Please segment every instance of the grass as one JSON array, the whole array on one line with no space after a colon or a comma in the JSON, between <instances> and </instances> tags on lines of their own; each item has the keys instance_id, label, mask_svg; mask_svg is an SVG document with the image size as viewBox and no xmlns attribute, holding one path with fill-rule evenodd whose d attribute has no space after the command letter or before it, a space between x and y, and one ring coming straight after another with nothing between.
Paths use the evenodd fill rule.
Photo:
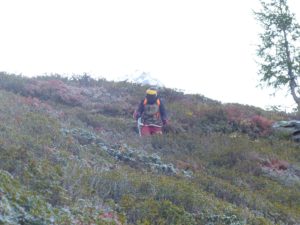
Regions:
<instances>
[{"instance_id":1,"label":"grass","mask_svg":"<svg viewBox=\"0 0 300 225\"><path fill-rule=\"evenodd\" d=\"M200 95L185 95L179 91L168 89L159 90L169 112L171 124L166 129L165 135L141 139L134 129L135 123L131 116L132 112L143 97L146 87L124 82L119 83L92 79L80 76L69 79L58 76L35 78L28 78L1 73L0 98L0 119L5 122L0 124L0 198L0 224L58 224L226 224L295 224L300 222L299 187L297 183L290 185L265 174L261 167L263 161L272 159L283 160L295 167L300 166L299 145L287 139L272 135L270 122L296 116L235 104L223 104ZM138 165L114 157L107 149L122 152L132 149L137 153L150 154L156 153L164 163L171 164L178 170L187 172L192 176L185 176L182 172L175 175L160 174L150 170L140 161ZM54 80L59 83L61 88L67 88L80 97L77 101L82 104L72 104L60 89L55 89L50 93L40 90L34 94L28 91L28 85L46 83Z\"/></svg>"}]
</instances>

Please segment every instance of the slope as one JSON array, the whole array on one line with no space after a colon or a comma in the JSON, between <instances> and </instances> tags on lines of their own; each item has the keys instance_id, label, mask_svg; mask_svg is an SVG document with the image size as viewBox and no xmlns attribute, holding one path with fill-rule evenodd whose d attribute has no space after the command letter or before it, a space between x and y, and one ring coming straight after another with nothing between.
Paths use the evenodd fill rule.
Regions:
<instances>
[{"instance_id":1,"label":"slope","mask_svg":"<svg viewBox=\"0 0 300 225\"><path fill-rule=\"evenodd\" d=\"M180 92L166 88L160 89L160 95L165 100L171 119L171 125L165 128L165 135L140 139L137 134L131 115L137 104L144 95L145 87L125 82L109 82L105 80L94 80L87 75L67 78L56 75L33 78L27 78L12 74L0 73L0 94L0 163L0 215L0 224L295 224L300 223L300 192L299 145L284 137L272 135L271 122L294 116L281 113L264 111L258 108L235 104L223 104L199 95L185 95Z\"/></svg>"}]
</instances>

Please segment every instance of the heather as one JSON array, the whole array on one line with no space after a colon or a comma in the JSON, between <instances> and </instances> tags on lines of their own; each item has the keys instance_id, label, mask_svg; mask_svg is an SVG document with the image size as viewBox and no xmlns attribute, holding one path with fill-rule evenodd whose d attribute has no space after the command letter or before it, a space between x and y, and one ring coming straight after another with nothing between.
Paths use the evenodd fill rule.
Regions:
<instances>
[{"instance_id":1,"label":"heather","mask_svg":"<svg viewBox=\"0 0 300 225\"><path fill-rule=\"evenodd\" d=\"M197 224L300 224L300 163L299 144L293 141L287 136L274 135L272 124L277 121L297 118L297 114L288 114L276 111L267 111L253 106L236 104L224 104L201 95L188 95L178 90L162 88L158 91L164 100L170 116L170 124L164 128L164 135L142 138L138 136L132 113L144 95L147 87L125 82L110 82L103 79L96 80L85 74L68 78L57 75L42 76L31 78L1 72L0 78L0 224Z\"/></svg>"}]
</instances>

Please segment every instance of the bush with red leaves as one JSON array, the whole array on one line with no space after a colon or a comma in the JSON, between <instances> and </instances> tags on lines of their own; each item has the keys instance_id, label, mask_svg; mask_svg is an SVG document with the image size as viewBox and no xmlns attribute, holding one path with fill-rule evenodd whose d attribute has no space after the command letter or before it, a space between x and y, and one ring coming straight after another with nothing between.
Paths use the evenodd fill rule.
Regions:
<instances>
[{"instance_id":1,"label":"bush with red leaves","mask_svg":"<svg viewBox=\"0 0 300 225\"><path fill-rule=\"evenodd\" d=\"M28 95L36 97L42 99L46 100L49 99L63 103L68 105L75 106L82 105L84 101L85 97L81 94L81 89L77 87L73 87L65 84L63 81L57 80L38 80L31 82L25 86Z\"/></svg>"}]
</instances>

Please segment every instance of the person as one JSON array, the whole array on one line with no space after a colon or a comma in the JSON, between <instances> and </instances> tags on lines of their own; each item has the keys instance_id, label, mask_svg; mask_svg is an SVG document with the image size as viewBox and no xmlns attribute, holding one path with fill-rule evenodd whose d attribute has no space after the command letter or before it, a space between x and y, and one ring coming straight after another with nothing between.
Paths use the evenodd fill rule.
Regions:
<instances>
[{"instance_id":1,"label":"person","mask_svg":"<svg viewBox=\"0 0 300 225\"><path fill-rule=\"evenodd\" d=\"M136 109L133 115L134 118L137 122L140 136L147 136L155 134L162 134L162 127L168 124L168 119L166 109L163 103L159 97L158 98L158 93L156 89L152 87L146 90L146 96L140 103L137 110Z\"/></svg>"}]
</instances>

